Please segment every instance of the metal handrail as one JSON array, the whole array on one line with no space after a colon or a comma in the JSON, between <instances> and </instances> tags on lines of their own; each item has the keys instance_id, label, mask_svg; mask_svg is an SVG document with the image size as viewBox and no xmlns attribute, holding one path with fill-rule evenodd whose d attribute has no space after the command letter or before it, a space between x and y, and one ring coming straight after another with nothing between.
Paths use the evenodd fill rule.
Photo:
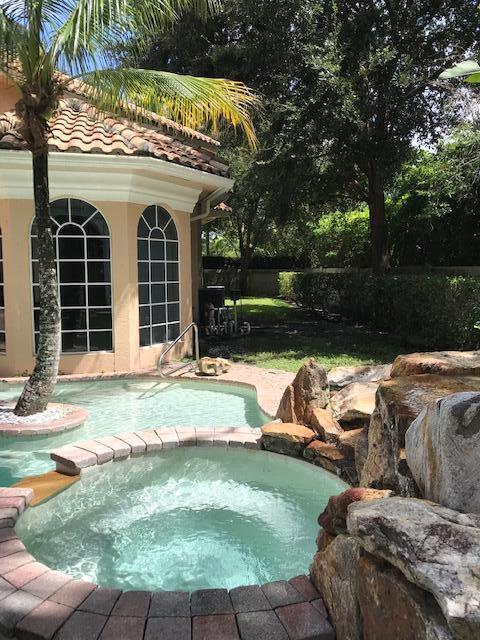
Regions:
<instances>
[{"instance_id":1,"label":"metal handrail","mask_svg":"<svg viewBox=\"0 0 480 640\"><path fill-rule=\"evenodd\" d=\"M195 348L195 353L196 363L200 359L199 348L199 337L197 323L192 322L184 329L174 341L170 343L166 349L160 354L157 364L157 371L161 377L166 377L162 370L163 362L164 358L175 346L190 329L193 329ZM172 370L169 370L168 375L171 375L176 372L191 365L193 363L189 362L180 365Z\"/></svg>"}]
</instances>

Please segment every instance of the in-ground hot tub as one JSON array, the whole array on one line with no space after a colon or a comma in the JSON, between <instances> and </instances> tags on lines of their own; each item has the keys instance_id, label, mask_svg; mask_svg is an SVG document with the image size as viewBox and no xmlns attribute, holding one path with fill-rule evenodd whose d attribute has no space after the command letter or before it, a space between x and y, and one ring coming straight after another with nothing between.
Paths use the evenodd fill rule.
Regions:
<instances>
[{"instance_id":1,"label":"in-ground hot tub","mask_svg":"<svg viewBox=\"0 0 480 640\"><path fill-rule=\"evenodd\" d=\"M318 529L316 519L330 496L344 490L347 485L324 470L294 459L266 452L225 447L194 448L186 446L99 467L61 494L25 513L17 525L17 533L37 560L77 578L87 579L102 586L152 590L192 590L211 587L231 588L247 584L261 584L307 572L315 549L315 539Z\"/></svg>"}]
</instances>

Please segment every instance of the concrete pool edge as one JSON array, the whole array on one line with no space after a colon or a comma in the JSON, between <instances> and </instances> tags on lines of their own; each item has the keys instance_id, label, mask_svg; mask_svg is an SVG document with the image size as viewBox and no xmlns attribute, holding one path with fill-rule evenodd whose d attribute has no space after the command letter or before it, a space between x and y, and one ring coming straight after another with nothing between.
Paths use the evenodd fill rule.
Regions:
<instances>
[{"instance_id":1,"label":"concrete pool edge","mask_svg":"<svg viewBox=\"0 0 480 640\"><path fill-rule=\"evenodd\" d=\"M285 388L293 381L295 374L284 371L272 369L264 369L251 365L240 363L233 363L229 371L218 377L204 376L185 370L176 373L165 377L160 376L155 369L144 369L131 372L80 374L59 375L58 383L139 378L154 378L167 381L185 381L199 383L206 382L214 384L235 385L252 390L256 393L257 403L261 411L270 418L274 418ZM24 377L0 377L0 383L12 385L25 383L28 378Z\"/></svg>"},{"instance_id":2,"label":"concrete pool edge","mask_svg":"<svg viewBox=\"0 0 480 640\"><path fill-rule=\"evenodd\" d=\"M289 579L231 589L202 589L191 592L174 592L124 591L100 587L87 581L74 579L39 562L29 553L14 531L15 523L35 497L29 488L0 488L0 632L21 639L72 638L86 625L98 626L93 637L103 640L119 636L130 640L153 640L159 636L167 640L251 640L261 634L281 640L333 639L334 635L322 600L308 577L304 575ZM104 442L85 441L59 449L51 454L58 466L76 477L91 469L133 456L179 447L239 447L261 451L261 431L251 428L217 428L209 431L184 428L137 431L104 438ZM132 623L132 630L125 635L125 625Z\"/></svg>"}]
</instances>

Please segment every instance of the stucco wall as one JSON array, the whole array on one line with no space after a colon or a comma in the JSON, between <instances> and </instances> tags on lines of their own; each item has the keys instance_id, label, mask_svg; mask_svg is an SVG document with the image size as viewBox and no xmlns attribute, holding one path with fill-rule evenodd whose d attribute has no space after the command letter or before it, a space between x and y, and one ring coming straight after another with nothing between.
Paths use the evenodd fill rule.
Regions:
<instances>
[{"instance_id":1,"label":"stucco wall","mask_svg":"<svg viewBox=\"0 0 480 640\"><path fill-rule=\"evenodd\" d=\"M14 85L4 76L0 75L0 114L10 110L13 110L17 101L21 98L21 94L18 88Z\"/></svg>"},{"instance_id":2,"label":"stucco wall","mask_svg":"<svg viewBox=\"0 0 480 640\"><path fill-rule=\"evenodd\" d=\"M81 373L130 371L154 366L163 346L139 348L138 315L137 257L137 223L147 205L122 202L111 202L88 200L105 216L110 229L111 245L114 351L62 355L60 369L62 373ZM31 270L30 265L30 226L33 216L33 201L24 199L0 200L0 223L3 237L5 300L6 354L0 354L0 376L15 375L31 371L34 361ZM181 329L192 320L192 276L190 214L175 211L160 201L150 203L162 206L171 214L177 226L180 252L180 292L181 304L180 315ZM182 342L179 356L189 351L190 338ZM80 188L78 193L65 193L65 197L84 199Z\"/></svg>"}]
</instances>

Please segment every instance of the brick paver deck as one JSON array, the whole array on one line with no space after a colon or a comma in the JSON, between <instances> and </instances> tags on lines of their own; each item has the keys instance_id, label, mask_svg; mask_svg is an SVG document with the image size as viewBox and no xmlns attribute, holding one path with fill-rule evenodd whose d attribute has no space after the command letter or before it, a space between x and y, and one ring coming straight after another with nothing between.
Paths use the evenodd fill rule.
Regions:
<instances>
[{"instance_id":1,"label":"brick paver deck","mask_svg":"<svg viewBox=\"0 0 480 640\"><path fill-rule=\"evenodd\" d=\"M249 449L258 449L260 445L261 433L259 429L247 427L232 428L224 427L217 427L209 431L202 428L188 427L179 427L167 430L163 428L143 430L130 433L124 433L118 436L101 437L60 447L51 451L51 457L56 463L56 470L60 479L62 475L73 476L78 476L88 469L130 457L176 447L206 446L215 447L241 447ZM4 518L11 518L11 512L3 510ZM0 507L0 525L3 511ZM58 492L57 488L52 485L52 491ZM21 484L28 484L27 478Z\"/></svg>"}]
</instances>

